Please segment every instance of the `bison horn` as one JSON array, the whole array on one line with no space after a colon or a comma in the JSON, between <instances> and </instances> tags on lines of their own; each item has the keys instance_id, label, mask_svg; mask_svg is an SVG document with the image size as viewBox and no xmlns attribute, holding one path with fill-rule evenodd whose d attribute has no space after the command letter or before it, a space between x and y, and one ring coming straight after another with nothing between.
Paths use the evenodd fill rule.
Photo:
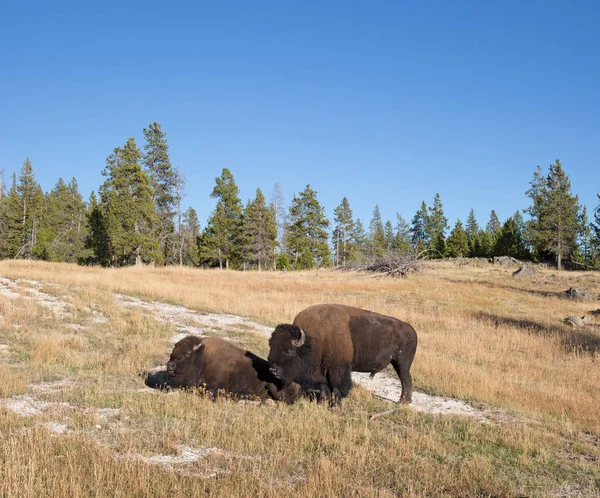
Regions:
<instances>
[{"instance_id":1,"label":"bison horn","mask_svg":"<svg viewBox=\"0 0 600 498\"><path fill-rule=\"evenodd\" d=\"M193 347L193 351L197 351L201 349L203 346L203 345L201 342L199 343Z\"/></svg>"},{"instance_id":2,"label":"bison horn","mask_svg":"<svg viewBox=\"0 0 600 498\"><path fill-rule=\"evenodd\" d=\"M306 335L302 328L299 327L300 332L300 336L299 339L295 340L292 340L292 345L297 348L302 346L304 344L306 337Z\"/></svg>"}]
</instances>

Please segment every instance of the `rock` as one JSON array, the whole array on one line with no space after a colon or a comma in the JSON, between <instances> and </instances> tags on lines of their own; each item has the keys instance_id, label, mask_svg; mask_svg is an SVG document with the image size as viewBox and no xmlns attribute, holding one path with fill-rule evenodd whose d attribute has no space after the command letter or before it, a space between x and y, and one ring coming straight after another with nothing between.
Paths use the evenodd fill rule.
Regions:
<instances>
[{"instance_id":1,"label":"rock","mask_svg":"<svg viewBox=\"0 0 600 498\"><path fill-rule=\"evenodd\" d=\"M502 267L512 267L516 266L521 265L521 262L515 258L508 256L501 256L499 257L494 257L493 259L493 263L494 265L498 265Z\"/></svg>"},{"instance_id":2,"label":"rock","mask_svg":"<svg viewBox=\"0 0 600 498\"><path fill-rule=\"evenodd\" d=\"M565 297L572 299L583 300L590 299L594 298L592 294L588 289L582 288L576 288L572 287L564 292Z\"/></svg>"},{"instance_id":3,"label":"rock","mask_svg":"<svg viewBox=\"0 0 600 498\"><path fill-rule=\"evenodd\" d=\"M514 277L521 277L519 278L528 277L534 275L536 272L536 270L532 263L528 262L526 262L518 269L512 273L513 278Z\"/></svg>"},{"instance_id":4,"label":"rock","mask_svg":"<svg viewBox=\"0 0 600 498\"><path fill-rule=\"evenodd\" d=\"M563 321L563 323L570 325L574 327L583 327L589 320L588 316L586 315L582 317L572 316L570 316L566 317Z\"/></svg>"}]
</instances>

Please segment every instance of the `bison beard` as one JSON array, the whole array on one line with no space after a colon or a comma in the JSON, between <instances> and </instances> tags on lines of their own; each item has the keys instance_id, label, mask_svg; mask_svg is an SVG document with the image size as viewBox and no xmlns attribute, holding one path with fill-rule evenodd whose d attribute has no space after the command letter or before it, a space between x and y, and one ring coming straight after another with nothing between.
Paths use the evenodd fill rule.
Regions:
<instances>
[{"instance_id":1,"label":"bison beard","mask_svg":"<svg viewBox=\"0 0 600 498\"><path fill-rule=\"evenodd\" d=\"M351 371L370 372L372 376L384 369L391 363L401 380L402 392L399 402L411 403L412 391L412 381L410 369L417 348L417 336L412 326L395 318L356 308L337 304L325 304L308 307L297 315L293 325L287 324L279 325L271 335L268 360L272 367L274 374L281 378L285 386L293 381L306 383L307 379L320 389L320 401L328 399L334 404L347 395L351 387Z\"/></svg>"},{"instance_id":2,"label":"bison beard","mask_svg":"<svg viewBox=\"0 0 600 498\"><path fill-rule=\"evenodd\" d=\"M268 397L291 404L301 395L301 387L295 383L284 387L281 381L272 375L267 361L222 339L215 337L200 338L193 336L189 336L176 343L167 365L167 371L154 374L146 379L146 384L155 388L197 388L202 387L214 398L221 389L234 397L256 397L264 400Z\"/></svg>"}]
</instances>

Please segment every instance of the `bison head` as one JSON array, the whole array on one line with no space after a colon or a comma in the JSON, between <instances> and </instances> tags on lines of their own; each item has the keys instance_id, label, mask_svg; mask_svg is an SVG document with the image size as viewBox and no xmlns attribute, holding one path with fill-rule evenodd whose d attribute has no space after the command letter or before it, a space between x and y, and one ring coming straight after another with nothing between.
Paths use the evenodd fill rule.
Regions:
<instances>
[{"instance_id":1,"label":"bison head","mask_svg":"<svg viewBox=\"0 0 600 498\"><path fill-rule=\"evenodd\" d=\"M178 380L183 384L193 384L197 375L196 361L203 347L203 345L200 338L193 336L188 336L176 343L169 360L167 364L167 371L170 376Z\"/></svg>"},{"instance_id":2,"label":"bison head","mask_svg":"<svg viewBox=\"0 0 600 498\"><path fill-rule=\"evenodd\" d=\"M300 379L309 376L312 368L310 360L312 356L312 349L311 340L301 328L295 325L285 324L277 326L271 336L269 341L270 349L268 361L271 366L271 373L282 380L286 387L294 380Z\"/></svg>"}]
</instances>

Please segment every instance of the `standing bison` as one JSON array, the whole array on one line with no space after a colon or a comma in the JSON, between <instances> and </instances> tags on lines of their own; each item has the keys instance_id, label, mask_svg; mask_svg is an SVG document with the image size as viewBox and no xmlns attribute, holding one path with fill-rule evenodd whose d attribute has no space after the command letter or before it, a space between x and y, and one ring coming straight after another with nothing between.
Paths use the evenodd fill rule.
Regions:
<instances>
[{"instance_id":1,"label":"standing bison","mask_svg":"<svg viewBox=\"0 0 600 498\"><path fill-rule=\"evenodd\" d=\"M236 397L257 397L264 401L268 397L292 404L301 394L301 387L295 383L284 386L281 380L274 376L267 361L223 339L216 337L199 338L194 336L187 336L179 341L174 347L167 365L168 378L157 378L157 387L189 388L204 387L214 398L220 389Z\"/></svg>"},{"instance_id":2,"label":"standing bison","mask_svg":"<svg viewBox=\"0 0 600 498\"><path fill-rule=\"evenodd\" d=\"M321 304L308 307L296 316L292 325L286 324L277 326L270 339L270 352L268 358L274 374L283 380L284 385L305 379L314 382L321 392L319 400L331 399L332 394L336 402L347 395L351 387L351 371L368 372L373 376L391 363L400 378L402 390L399 402L410 403L412 398L412 381L410 369L417 348L417 335L412 326L395 318L353 307L337 304Z\"/></svg>"}]
</instances>

